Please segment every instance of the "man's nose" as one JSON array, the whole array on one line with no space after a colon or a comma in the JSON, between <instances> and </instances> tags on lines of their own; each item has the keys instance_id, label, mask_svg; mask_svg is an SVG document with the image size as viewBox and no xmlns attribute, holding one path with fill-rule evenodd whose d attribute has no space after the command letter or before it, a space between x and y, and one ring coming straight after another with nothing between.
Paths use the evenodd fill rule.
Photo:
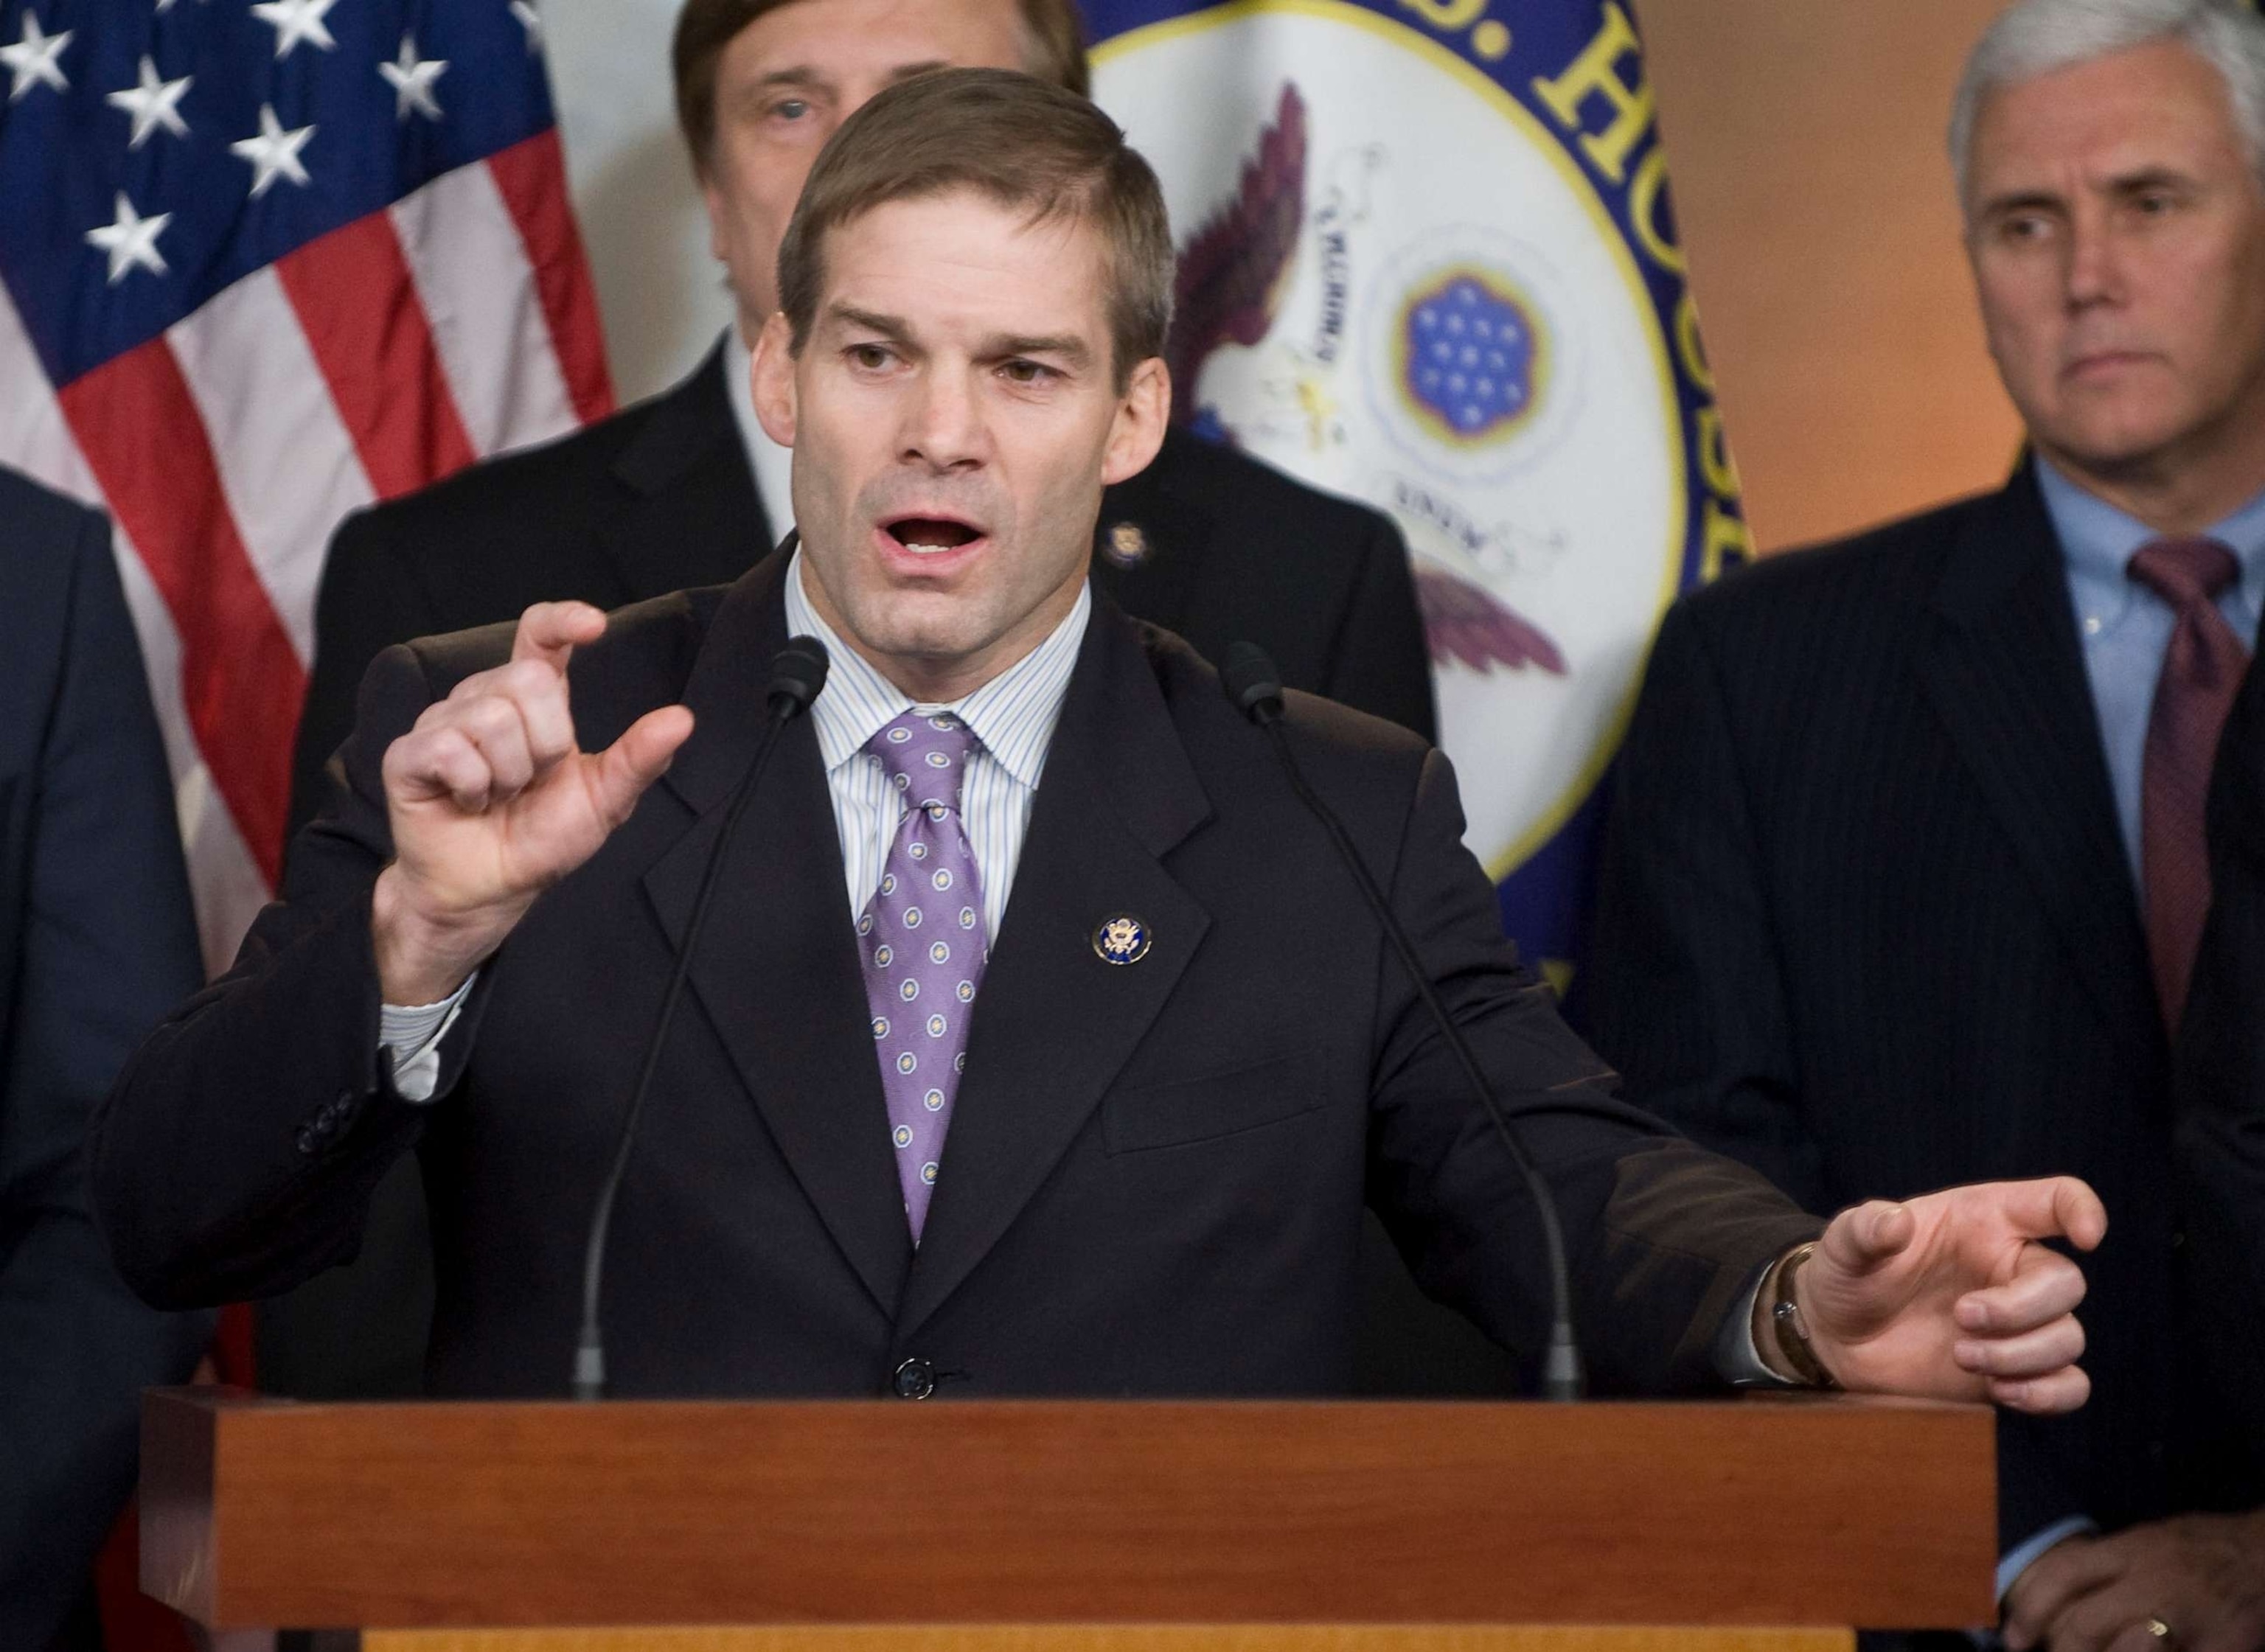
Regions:
<instances>
[{"instance_id":1,"label":"man's nose","mask_svg":"<svg viewBox=\"0 0 2265 1652\"><path fill-rule=\"evenodd\" d=\"M902 457L941 471L958 469L981 462L987 449L987 433L980 397L965 372L936 363L921 374L906 411Z\"/></svg>"},{"instance_id":2,"label":"man's nose","mask_svg":"<svg viewBox=\"0 0 2265 1652\"><path fill-rule=\"evenodd\" d=\"M2096 211L2075 213L2069 224L2065 274L2066 297L2072 309L2121 300L2123 289L2123 250L2108 215Z\"/></svg>"}]
</instances>

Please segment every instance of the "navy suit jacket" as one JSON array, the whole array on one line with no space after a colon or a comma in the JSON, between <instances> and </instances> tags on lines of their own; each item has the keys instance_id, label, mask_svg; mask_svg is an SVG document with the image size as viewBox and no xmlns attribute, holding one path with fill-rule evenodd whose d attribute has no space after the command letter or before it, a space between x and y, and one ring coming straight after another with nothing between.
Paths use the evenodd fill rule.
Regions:
<instances>
[{"instance_id":1,"label":"navy suit jacket","mask_svg":"<svg viewBox=\"0 0 2265 1652\"><path fill-rule=\"evenodd\" d=\"M293 830L311 818L326 785L323 767L353 727L356 689L370 661L387 644L513 618L533 601L573 597L610 609L686 588L732 582L774 545L724 383L718 348L671 390L557 442L472 468L427 491L349 518L331 544L317 606L316 657L294 755ZM1228 642L1248 638L1269 649L1286 686L1314 691L1431 737L1434 726L1429 663L1406 547L1392 521L1368 507L1312 490L1245 455L1174 430L1149 468L1104 493L1090 568L1097 589L1134 615L1176 632L1214 659ZM306 1397L414 1393L433 1301L426 1212L416 1179L404 1170L379 1190L356 1261L261 1306L259 1361L263 1381ZM1511 1374L1489 1347L1420 1298L1373 1226L1363 1242L1370 1328L1361 1353L1370 1383L1398 1388L1499 1389Z\"/></svg>"},{"instance_id":2,"label":"navy suit jacket","mask_svg":"<svg viewBox=\"0 0 2265 1652\"><path fill-rule=\"evenodd\" d=\"M877 1394L901 1359L925 1357L969 1394L1340 1394L1352 1385L1362 1208L1379 1210L1419 1279L1510 1348L1539 1353L1549 1297L1529 1197L1322 831L1193 651L1100 603L1082 644L979 1000L940 1180L918 1250L908 1241L823 761L807 719L788 724L732 844L615 1214L605 1293L613 1379L623 1394ZM681 699L698 722L674 765L593 859L545 893L486 966L443 1051L442 1093L427 1107L399 1100L381 1070L368 898L390 848L380 770L383 749L456 681L508 657L504 625L387 651L372 669L331 799L291 856L285 901L261 916L233 970L151 1036L108 1101L94 1136L97 1200L128 1279L152 1299L185 1305L284 1288L354 1250L371 1187L414 1146L433 1212L438 1294L427 1378L444 1394L555 1394L567 1385L587 1217L721 818L759 739L768 660L785 641L778 555L729 588L684 593L625 610L571 668L582 746L600 750L647 709ZM1503 940L1493 887L1467 850L1446 761L1404 730L1293 692L1289 736L1398 910L1564 1208L1585 1345L1600 1391L1717 1386L1714 1338L1762 1263L1819 1227L1744 1168L1702 1153L1626 1103ZM1145 921L1151 950L1123 968L1097 954L1096 925L1119 912Z\"/></svg>"},{"instance_id":3,"label":"navy suit jacket","mask_svg":"<svg viewBox=\"0 0 2265 1652\"><path fill-rule=\"evenodd\" d=\"M2086 1264L2090 1404L2068 1418L2000 1418L2000 1533L2010 1545L2071 1514L2115 1527L2186 1508L2256 1500L2265 1487L2235 1436L2229 1397L2205 1377L2203 1346L2224 1321L2188 1315L2190 1199L2174 1168L2170 1060L2057 537L2027 467L2005 488L1826 547L1767 559L1678 603L1664 624L1620 761L1590 979L1592 1037L1640 1098L1704 1143L1742 1158L1814 1210L1977 1180L2076 1174L2099 1190L2110 1216L2106 1244Z\"/></svg>"},{"instance_id":4,"label":"navy suit jacket","mask_svg":"<svg viewBox=\"0 0 2265 1652\"><path fill-rule=\"evenodd\" d=\"M139 1388L186 1379L210 1332L205 1316L159 1314L135 1300L119 1278L89 1213L83 1143L90 1114L140 1037L201 977L164 753L103 518L0 470L0 1647L45 1647L85 1586L95 1554L131 1489L136 1462Z\"/></svg>"}]
</instances>

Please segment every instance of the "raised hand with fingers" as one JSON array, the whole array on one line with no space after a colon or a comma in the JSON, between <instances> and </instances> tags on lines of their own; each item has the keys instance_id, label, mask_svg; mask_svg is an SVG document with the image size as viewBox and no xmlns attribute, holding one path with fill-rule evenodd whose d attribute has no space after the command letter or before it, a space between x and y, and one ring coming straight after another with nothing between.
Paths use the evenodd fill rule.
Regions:
<instances>
[{"instance_id":1,"label":"raised hand with fingers","mask_svg":"<svg viewBox=\"0 0 2265 1652\"><path fill-rule=\"evenodd\" d=\"M509 663L465 679L387 749L382 769L395 858L380 876L373 898L373 936L382 992L387 1003L422 1004L446 997L492 953L542 891L586 862L629 814L692 731L692 713L675 704L645 713L602 753L585 753L579 747L570 709L567 673L573 650L603 636L606 615L587 603L561 602L534 605L521 617Z\"/></svg>"},{"instance_id":2,"label":"raised hand with fingers","mask_svg":"<svg viewBox=\"0 0 2265 1652\"><path fill-rule=\"evenodd\" d=\"M2038 1415L2076 1410L2089 1394L2089 1379L2077 1365L2085 1338L2073 1314L2086 1290L2079 1266L2038 1241L2063 1237L2080 1251L2094 1248L2105 1233L2106 1212L2090 1187L2072 1177L1967 1185L1897 1203L1874 1200L1836 1216L1794 1285L1815 1357L1846 1389L1956 1400L1987 1401Z\"/></svg>"}]
</instances>

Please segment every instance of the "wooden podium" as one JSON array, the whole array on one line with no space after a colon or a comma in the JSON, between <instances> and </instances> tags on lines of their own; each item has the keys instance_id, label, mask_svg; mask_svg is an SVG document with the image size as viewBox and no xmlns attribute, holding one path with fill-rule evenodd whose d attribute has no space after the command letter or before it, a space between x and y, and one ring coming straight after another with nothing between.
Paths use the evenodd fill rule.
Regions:
<instances>
[{"instance_id":1,"label":"wooden podium","mask_svg":"<svg viewBox=\"0 0 2265 1652\"><path fill-rule=\"evenodd\" d=\"M206 1627L361 1627L367 1652L1467 1652L1846 1648L1850 1626L1948 1627L1991 1620L1995 1546L1992 1417L1981 1408L1817 1397L1701 1403L1096 1402L714 1402L310 1404L213 1388L151 1391L143 1411L142 1585Z\"/></svg>"}]
</instances>

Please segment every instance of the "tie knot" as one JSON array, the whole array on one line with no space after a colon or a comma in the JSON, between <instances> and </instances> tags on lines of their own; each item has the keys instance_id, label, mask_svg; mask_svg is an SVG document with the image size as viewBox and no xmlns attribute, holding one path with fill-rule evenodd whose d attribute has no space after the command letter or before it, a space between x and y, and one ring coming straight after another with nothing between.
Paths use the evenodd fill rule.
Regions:
<instances>
[{"instance_id":1,"label":"tie knot","mask_svg":"<svg viewBox=\"0 0 2265 1652\"><path fill-rule=\"evenodd\" d=\"M929 715L909 710L879 731L866 744L866 749L878 757L899 791L905 794L909 806L929 808L958 808L962 772L975 742L973 733L959 718L950 714Z\"/></svg>"},{"instance_id":2,"label":"tie knot","mask_svg":"<svg viewBox=\"0 0 2265 1652\"><path fill-rule=\"evenodd\" d=\"M2174 607L2182 608L2198 601L2212 601L2236 580L2240 569L2232 549L2218 541L2205 538L2167 538L2151 541L2133 554L2127 567L2128 576L2148 586Z\"/></svg>"}]
</instances>

